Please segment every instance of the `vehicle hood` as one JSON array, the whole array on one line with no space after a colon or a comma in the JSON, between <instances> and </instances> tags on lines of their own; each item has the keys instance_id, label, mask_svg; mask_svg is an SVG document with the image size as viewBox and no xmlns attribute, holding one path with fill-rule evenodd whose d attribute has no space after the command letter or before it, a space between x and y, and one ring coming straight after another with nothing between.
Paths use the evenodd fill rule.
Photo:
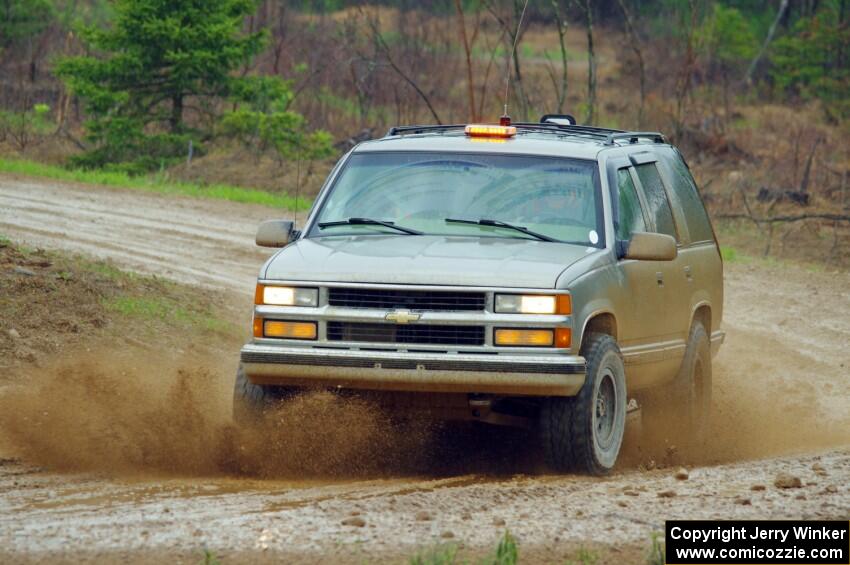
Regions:
<instances>
[{"instance_id":1,"label":"vehicle hood","mask_svg":"<svg viewBox=\"0 0 850 565\"><path fill-rule=\"evenodd\" d=\"M389 235L335 236L301 239L281 250L268 261L261 275L264 279L297 281L486 286L529 288L554 288L559 275L571 264L600 250L592 247L515 238L500 238L445 236L411 236Z\"/></svg>"}]
</instances>

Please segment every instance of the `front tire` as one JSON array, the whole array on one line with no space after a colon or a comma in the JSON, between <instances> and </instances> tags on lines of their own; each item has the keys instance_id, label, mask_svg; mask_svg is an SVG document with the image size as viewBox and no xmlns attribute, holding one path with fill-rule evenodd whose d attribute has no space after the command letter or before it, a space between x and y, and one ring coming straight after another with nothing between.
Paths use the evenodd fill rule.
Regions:
<instances>
[{"instance_id":1,"label":"front tire","mask_svg":"<svg viewBox=\"0 0 850 565\"><path fill-rule=\"evenodd\" d=\"M539 415L539 428L545 462L553 470L561 472L573 470L595 475L604 475L612 469L617 459L623 439L627 404L625 374L622 356L615 340L610 336L602 334L589 334L581 351L587 362L585 383L575 397L552 397L544 400Z\"/></svg>"},{"instance_id":2,"label":"front tire","mask_svg":"<svg viewBox=\"0 0 850 565\"><path fill-rule=\"evenodd\" d=\"M233 405L233 421L239 425L250 425L259 423L265 413L271 409L283 399L284 395L280 387L254 384L246 376L244 368L240 363L237 372L234 386Z\"/></svg>"}]
</instances>

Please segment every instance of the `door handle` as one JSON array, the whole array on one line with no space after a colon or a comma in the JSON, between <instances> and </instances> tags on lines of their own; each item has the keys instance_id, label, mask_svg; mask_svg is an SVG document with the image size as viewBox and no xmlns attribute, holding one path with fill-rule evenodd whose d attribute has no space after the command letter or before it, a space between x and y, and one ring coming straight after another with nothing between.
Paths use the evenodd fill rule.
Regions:
<instances>
[{"instance_id":1,"label":"door handle","mask_svg":"<svg viewBox=\"0 0 850 565\"><path fill-rule=\"evenodd\" d=\"M663 287L664 285L663 276L663 272L658 271L660 272L656 272L656 277L657 283L659 287Z\"/></svg>"},{"instance_id":2,"label":"door handle","mask_svg":"<svg viewBox=\"0 0 850 565\"><path fill-rule=\"evenodd\" d=\"M684 271L686 278L688 282L693 282L693 278L692 271L690 266L684 266Z\"/></svg>"}]
</instances>

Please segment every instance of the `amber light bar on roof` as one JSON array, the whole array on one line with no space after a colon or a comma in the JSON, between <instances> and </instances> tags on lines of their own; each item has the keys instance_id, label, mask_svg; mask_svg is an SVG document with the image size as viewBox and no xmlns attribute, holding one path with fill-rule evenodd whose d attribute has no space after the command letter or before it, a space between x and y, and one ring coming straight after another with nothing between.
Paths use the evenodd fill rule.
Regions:
<instances>
[{"instance_id":1,"label":"amber light bar on roof","mask_svg":"<svg viewBox=\"0 0 850 565\"><path fill-rule=\"evenodd\" d=\"M474 137L508 138L516 135L517 131L516 126L489 125L484 124L471 124L465 126L465 133L467 136Z\"/></svg>"}]
</instances>

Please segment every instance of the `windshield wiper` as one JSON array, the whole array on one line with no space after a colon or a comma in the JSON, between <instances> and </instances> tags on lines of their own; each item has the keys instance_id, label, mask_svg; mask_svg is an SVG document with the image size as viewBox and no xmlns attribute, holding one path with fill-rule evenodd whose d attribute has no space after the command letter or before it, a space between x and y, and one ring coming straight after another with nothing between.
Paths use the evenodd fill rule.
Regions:
<instances>
[{"instance_id":1,"label":"windshield wiper","mask_svg":"<svg viewBox=\"0 0 850 565\"><path fill-rule=\"evenodd\" d=\"M543 241L552 242L559 242L559 240L550 237L530 230L524 227L504 222L499 220L489 219L471 220L451 218L446 218L445 222L450 223L454 223L475 225L497 227L514 230Z\"/></svg>"},{"instance_id":2,"label":"windshield wiper","mask_svg":"<svg viewBox=\"0 0 850 565\"><path fill-rule=\"evenodd\" d=\"M329 227L348 225L372 225L390 228L409 235L423 235L423 232L409 228L396 225L392 222L378 220L369 218L353 217L344 220L338 221L322 222L318 223L318 228L323 229Z\"/></svg>"}]
</instances>

